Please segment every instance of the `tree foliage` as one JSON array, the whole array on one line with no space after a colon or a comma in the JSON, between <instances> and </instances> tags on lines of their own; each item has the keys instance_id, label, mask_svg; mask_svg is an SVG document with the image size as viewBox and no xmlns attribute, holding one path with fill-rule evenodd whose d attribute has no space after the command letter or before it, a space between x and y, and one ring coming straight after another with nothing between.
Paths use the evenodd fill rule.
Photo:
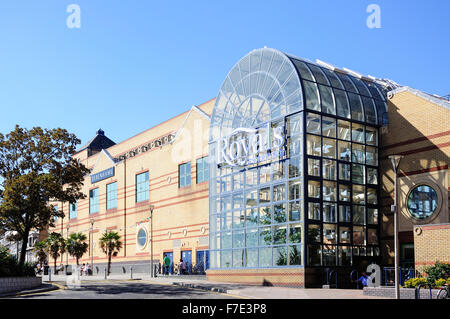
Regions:
<instances>
[{"instance_id":1,"label":"tree foliage","mask_svg":"<svg viewBox=\"0 0 450 319\"><path fill-rule=\"evenodd\" d=\"M0 230L16 231L22 243L19 261L20 265L24 263L29 232L33 229L43 230L50 226L54 226L54 217L64 217L64 213L48 203L49 200L68 202L73 202L86 196L80 191L84 177L89 171L84 165L72 158L80 141L76 136L60 128L48 130L37 127L27 130L16 125L15 129L6 135L0 134Z\"/></svg>"},{"instance_id":2,"label":"tree foliage","mask_svg":"<svg viewBox=\"0 0 450 319\"><path fill-rule=\"evenodd\" d=\"M66 241L66 248L69 254L70 255L76 258L76 263L78 267L79 264L79 259L81 259L83 255L87 252L88 248L88 244L85 241L87 240L87 236L84 234L80 232L81 233L72 233Z\"/></svg>"},{"instance_id":3,"label":"tree foliage","mask_svg":"<svg viewBox=\"0 0 450 319\"><path fill-rule=\"evenodd\" d=\"M112 256L116 256L122 247L122 243L120 239L120 235L116 232L112 231L106 231L102 236L99 241L101 249L107 255L108 259L108 268L107 273L109 276L110 272L111 260Z\"/></svg>"}]
</instances>

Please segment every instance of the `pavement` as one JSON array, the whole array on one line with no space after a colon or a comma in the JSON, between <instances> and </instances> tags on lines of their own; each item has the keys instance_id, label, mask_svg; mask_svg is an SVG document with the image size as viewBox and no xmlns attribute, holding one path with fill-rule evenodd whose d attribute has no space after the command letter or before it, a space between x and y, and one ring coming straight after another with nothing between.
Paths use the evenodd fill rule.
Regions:
<instances>
[{"instance_id":1,"label":"pavement","mask_svg":"<svg viewBox=\"0 0 450 319\"><path fill-rule=\"evenodd\" d=\"M207 281L205 276L159 276L155 278L151 278L149 274L134 274L132 280L129 274L111 274L106 281L103 276L80 276L81 283L89 283L96 284L105 283L114 284L112 283L123 284L125 281L131 288L133 283L142 287L146 287L146 285L159 285L173 286L184 289L199 290L221 294L224 296L232 296L240 298L257 299L391 299L389 298L363 295L363 290L341 289L327 289L271 287L265 286L255 286L232 283L215 282ZM43 283L59 285L62 289L70 289L66 284L67 277L63 275L51 275L51 281L48 281L48 276L43 276ZM174 294L172 298L178 298Z\"/></svg>"}]
</instances>

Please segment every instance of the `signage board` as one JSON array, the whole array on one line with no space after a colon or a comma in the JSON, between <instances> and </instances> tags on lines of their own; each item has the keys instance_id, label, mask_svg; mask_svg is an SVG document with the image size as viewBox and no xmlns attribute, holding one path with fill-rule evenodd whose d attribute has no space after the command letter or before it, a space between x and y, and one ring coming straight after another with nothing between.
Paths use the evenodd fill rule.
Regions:
<instances>
[{"instance_id":1,"label":"signage board","mask_svg":"<svg viewBox=\"0 0 450 319\"><path fill-rule=\"evenodd\" d=\"M92 174L91 177L91 184L95 183L102 180L112 177L116 174L115 173L114 167L112 167L95 174Z\"/></svg>"}]
</instances>

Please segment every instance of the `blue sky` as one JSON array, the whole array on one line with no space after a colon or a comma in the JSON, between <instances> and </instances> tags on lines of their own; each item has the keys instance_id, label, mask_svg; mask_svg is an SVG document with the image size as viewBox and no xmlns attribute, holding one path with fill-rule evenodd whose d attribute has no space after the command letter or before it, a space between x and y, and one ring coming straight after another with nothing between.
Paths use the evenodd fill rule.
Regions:
<instances>
[{"instance_id":1,"label":"blue sky","mask_svg":"<svg viewBox=\"0 0 450 319\"><path fill-rule=\"evenodd\" d=\"M411 1L371 0L257 1L249 0L206 1L68 0L2 0L0 4L0 120L0 132L7 133L17 124L28 128L39 126L48 128L63 127L76 134L84 143L93 136L98 128L102 128L112 140L119 142L208 100L215 97L227 73L238 60L253 49L268 46L312 60L318 59L365 74L392 79L401 84L439 95L450 94L450 22L448 18L450 0ZM381 29L370 29L366 26L367 6L373 3L381 7ZM67 8L71 4L78 4L81 9L81 29L70 29L66 26Z\"/></svg>"}]
</instances>

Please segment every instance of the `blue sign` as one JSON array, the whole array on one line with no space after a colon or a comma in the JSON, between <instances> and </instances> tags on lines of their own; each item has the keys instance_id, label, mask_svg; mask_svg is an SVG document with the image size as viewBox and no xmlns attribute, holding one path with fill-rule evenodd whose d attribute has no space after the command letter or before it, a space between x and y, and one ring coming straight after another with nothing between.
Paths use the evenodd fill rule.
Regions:
<instances>
[{"instance_id":1,"label":"blue sign","mask_svg":"<svg viewBox=\"0 0 450 319\"><path fill-rule=\"evenodd\" d=\"M102 180L106 179L115 175L114 167L112 167L110 168L95 174L91 175L91 184L95 183Z\"/></svg>"}]
</instances>

